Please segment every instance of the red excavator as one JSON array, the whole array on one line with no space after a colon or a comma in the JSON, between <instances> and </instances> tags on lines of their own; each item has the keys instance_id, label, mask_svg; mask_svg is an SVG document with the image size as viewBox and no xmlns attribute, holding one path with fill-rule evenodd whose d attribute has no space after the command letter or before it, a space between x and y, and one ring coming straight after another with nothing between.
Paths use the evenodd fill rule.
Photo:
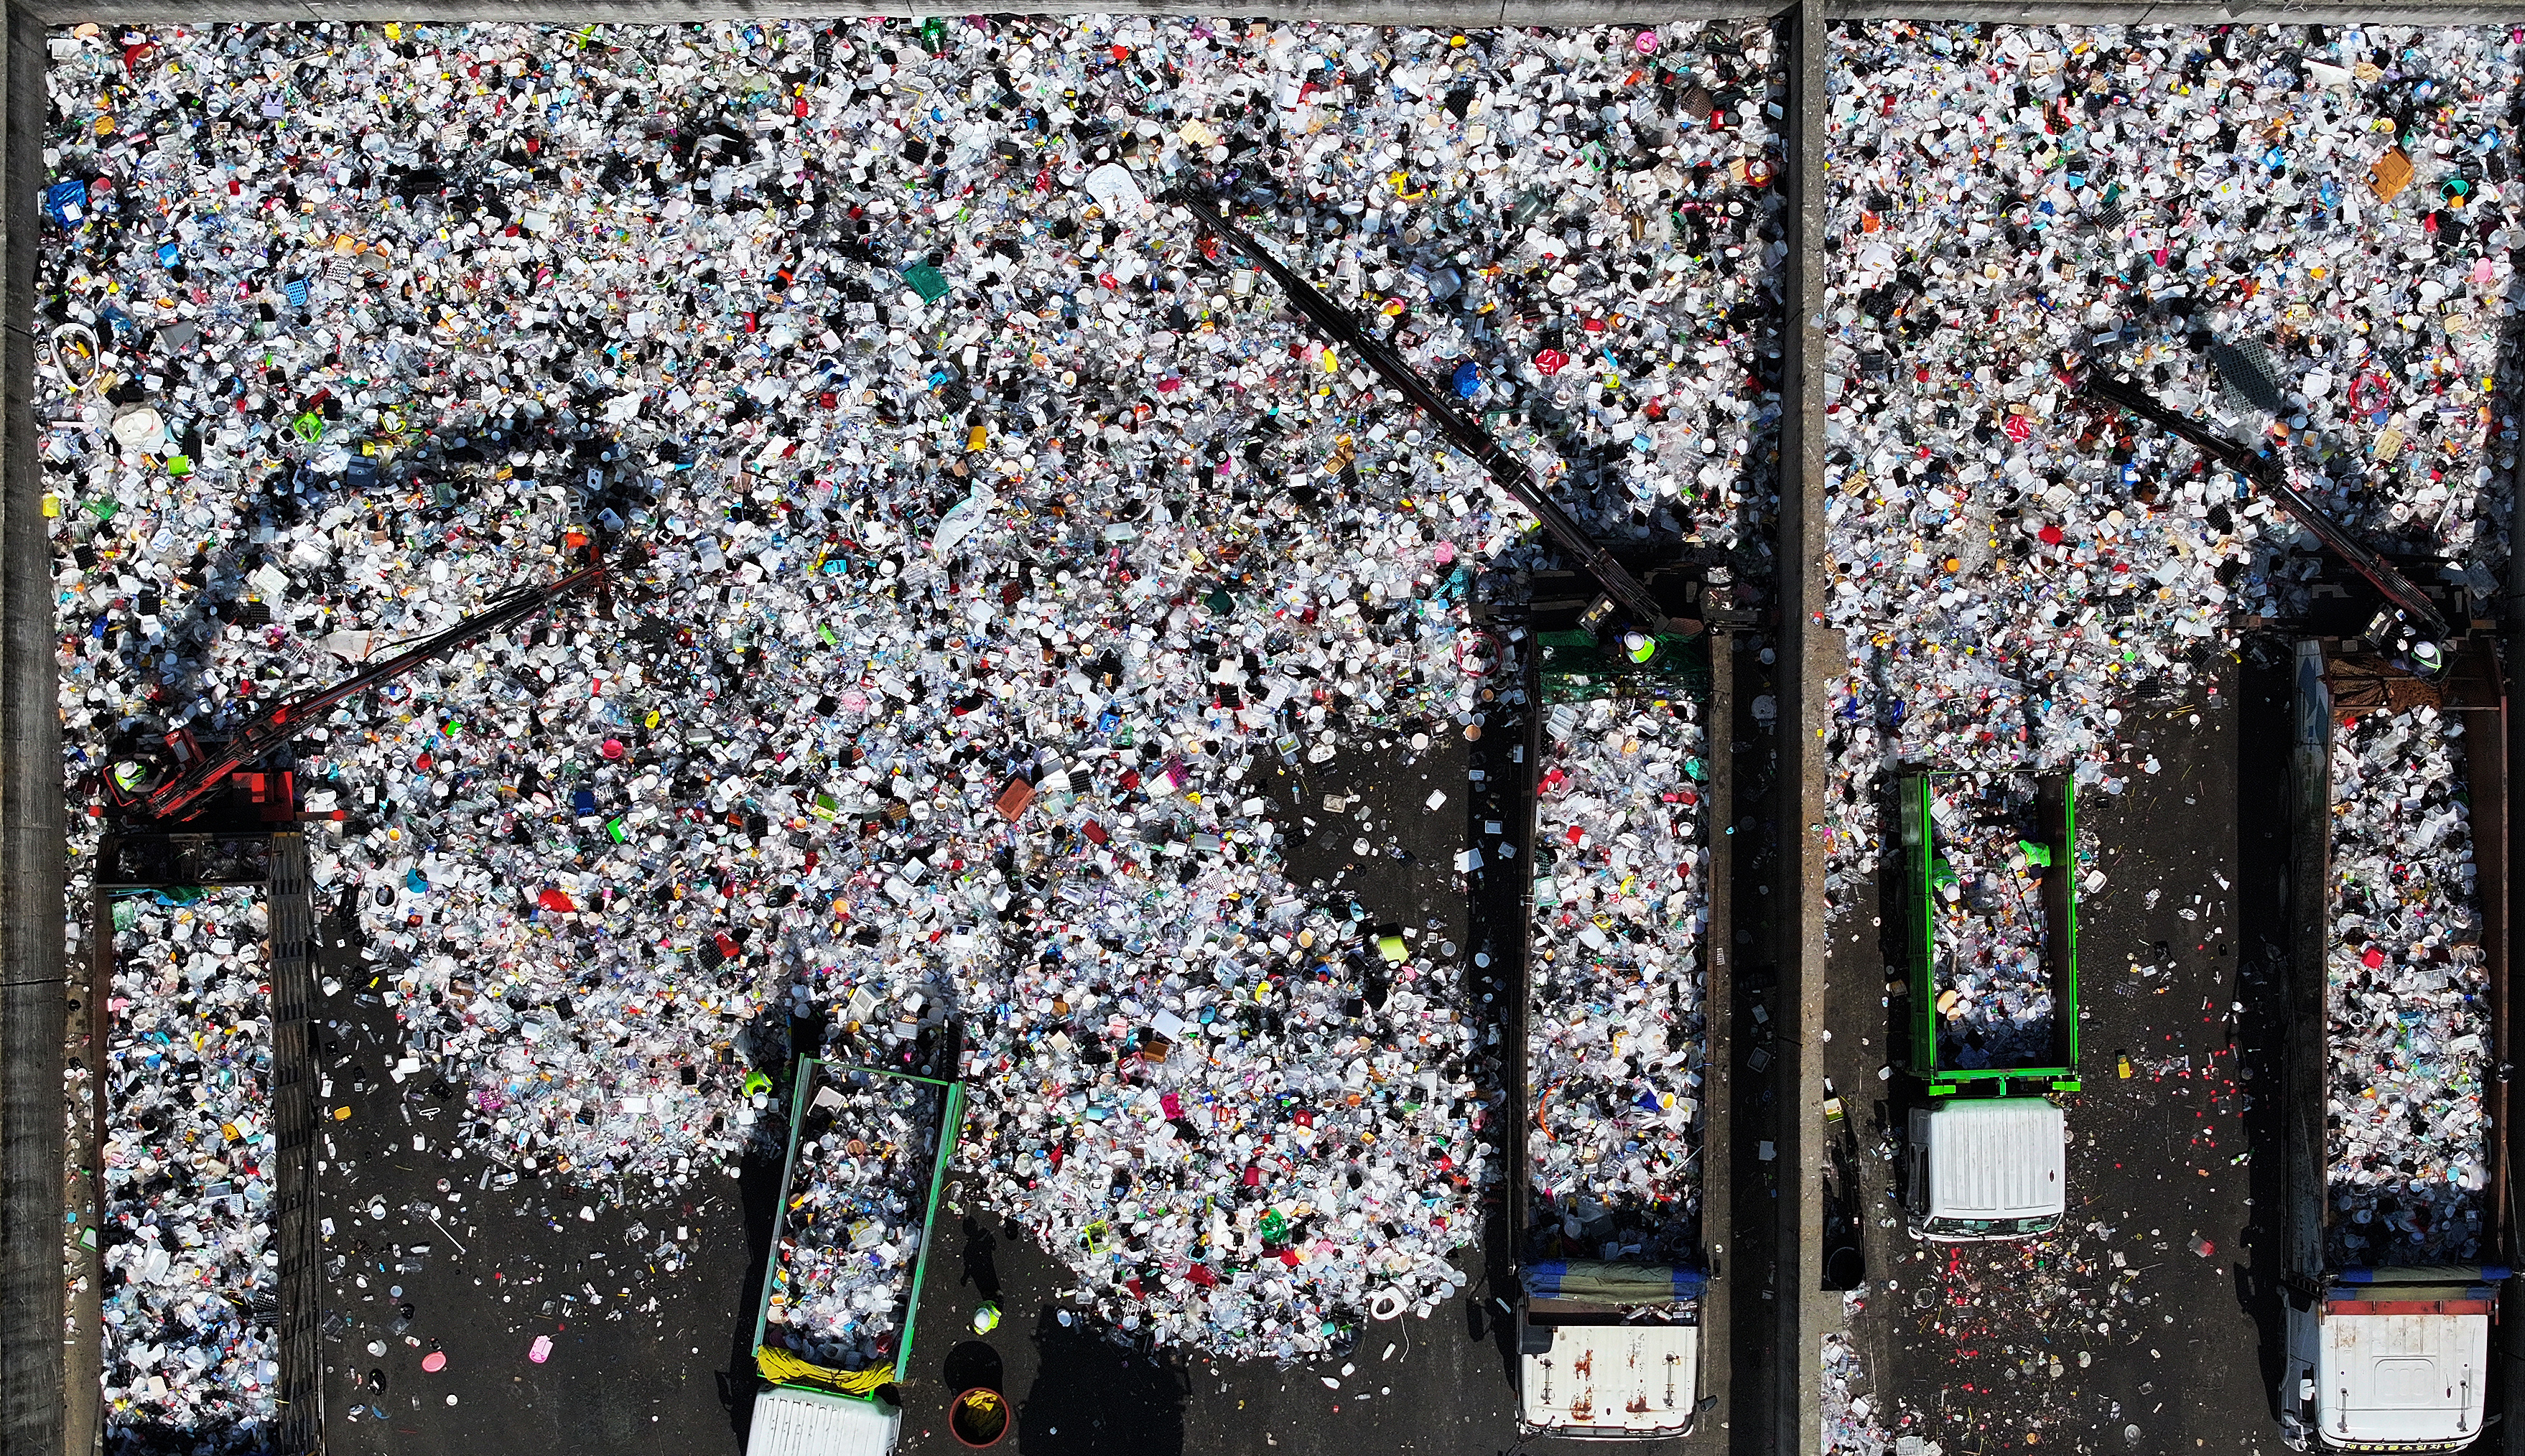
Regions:
<instances>
[{"instance_id":1,"label":"red excavator","mask_svg":"<svg viewBox=\"0 0 2525 1456\"><path fill-rule=\"evenodd\" d=\"M268 827L299 818L292 772L268 766L266 761L333 706L457 650L528 619L576 593L605 585L609 568L597 562L548 584L512 590L482 610L337 683L282 702L230 730L223 739L205 741L183 727L164 736L168 760L156 766L130 759L110 764L103 775L105 812L123 829L172 829L213 817L215 808L231 808L234 820ZM223 801L218 790L232 790L233 798Z\"/></svg>"}]
</instances>

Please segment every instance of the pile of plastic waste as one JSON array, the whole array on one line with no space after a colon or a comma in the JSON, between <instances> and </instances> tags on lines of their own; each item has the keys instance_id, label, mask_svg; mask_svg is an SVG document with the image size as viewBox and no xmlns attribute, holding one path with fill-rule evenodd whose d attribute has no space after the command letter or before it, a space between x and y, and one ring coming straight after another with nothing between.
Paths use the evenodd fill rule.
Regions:
<instances>
[{"instance_id":1,"label":"pile of plastic waste","mask_svg":"<svg viewBox=\"0 0 2525 1456\"><path fill-rule=\"evenodd\" d=\"M277 1252L272 1245L271 1018L266 999L265 913L254 891L216 891L184 897L119 898L113 915L118 953L103 1080L107 1107L103 1155L103 1382L109 1450L155 1451L173 1438L181 1450L253 1450L277 1411Z\"/></svg>"},{"instance_id":2,"label":"pile of plastic waste","mask_svg":"<svg viewBox=\"0 0 2525 1456\"><path fill-rule=\"evenodd\" d=\"M320 886L358 897L363 943L420 1070L465 1090L464 1143L501 1167L661 1199L778 1146L784 1131L750 1075L786 1069L801 1016L848 1023L870 1060L965 1022L981 1158L1026 1161L1027 1179L993 1182L1125 1329L1282 1357L1329 1347L1378 1296L1432 1309L1478 1225L1485 1100L1456 949L1366 934L1340 896L1282 878L1274 845L1290 828L1248 776L1379 741L1469 738L1501 712L1465 605L1486 566L1532 559L1530 517L1163 196L1203 188L1481 418L1594 532L1759 553L1769 512L1780 241L1770 35L1761 24L1509 32L983 18L562 29L400 24L55 32L35 404L54 534L73 793L184 726L215 734L599 552L609 584L311 720L295 747L308 808L347 815L315 845ZM1058 1157L1037 1126L1051 1109L1077 1125ZM1214 1111L1164 1138L1166 1098Z\"/></svg>"},{"instance_id":3,"label":"pile of plastic waste","mask_svg":"<svg viewBox=\"0 0 2525 1456\"><path fill-rule=\"evenodd\" d=\"M1694 701L1654 702L1610 698L1549 708L1534 850L1534 928L1527 1007L1532 1221L1548 1247L1581 1258L1681 1260L1697 1252L1707 978L1704 944L1709 889L1700 802L1705 738Z\"/></svg>"},{"instance_id":4,"label":"pile of plastic waste","mask_svg":"<svg viewBox=\"0 0 2525 1456\"><path fill-rule=\"evenodd\" d=\"M1829 619L1849 637L1852 668L1833 704L1835 904L1848 905L1872 873L1880 840L1872 780L1891 761L2000 769L2075 766L2081 789L2120 792L2113 748L2121 713L2135 704L2199 691L2253 618L2298 613L2342 578L2284 510L2164 435L2081 395L2096 372L2126 379L2229 437L2275 451L2301 490L2361 541L2446 559L2445 579L2484 596L2504 572L2515 424L2492 390L2515 239L2497 161L2511 130L2520 45L2507 30L2396 26L2029 27L1881 22L1837 30L1830 65L1827 303Z\"/></svg>"},{"instance_id":5,"label":"pile of plastic waste","mask_svg":"<svg viewBox=\"0 0 2525 1456\"><path fill-rule=\"evenodd\" d=\"M2460 1262L2479 1257L2493 1158L2482 1101L2490 1062L2488 987L2470 836L2461 723L2422 705L2402 712L2370 712L2336 730L2331 756L2333 813L2329 886L2331 942L2326 954L2328 1076L2326 1164L2332 1204L2329 1256L2344 1268Z\"/></svg>"},{"instance_id":6,"label":"pile of plastic waste","mask_svg":"<svg viewBox=\"0 0 2525 1456\"><path fill-rule=\"evenodd\" d=\"M1939 1065L1969 1069L2045 1064L2055 1052L2054 999L2047 960L2050 930L2042 895L2043 874L2071 872L2067 864L2054 869L2036 818L2036 784L2031 774L1937 775L1928 777L1932 836L1931 925Z\"/></svg>"}]
</instances>

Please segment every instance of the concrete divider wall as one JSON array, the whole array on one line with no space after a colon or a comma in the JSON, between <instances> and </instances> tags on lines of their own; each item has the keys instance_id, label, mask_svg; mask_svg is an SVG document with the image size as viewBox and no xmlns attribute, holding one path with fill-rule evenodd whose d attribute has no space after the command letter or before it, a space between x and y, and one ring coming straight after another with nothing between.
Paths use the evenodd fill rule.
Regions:
<instances>
[{"instance_id":1,"label":"concrete divider wall","mask_svg":"<svg viewBox=\"0 0 2525 1456\"><path fill-rule=\"evenodd\" d=\"M1778 1006L1787 1019L1770 1089L1779 1101L1777 1154L1781 1164L1779 1211L1773 1350L1781 1366L1772 1430L1773 1450L1810 1452L1821 1450L1820 1335L1841 1326L1840 1296L1823 1288L1821 1234L1824 1151L1819 1061L1827 950L1824 814L1827 762L1824 734L1832 682L1846 670L1847 649L1821 619L1827 565L1823 332L1827 19L1802 5L1784 17L1788 81L1785 120L1788 256L1782 267L1784 312L1777 565L1777 719L1768 747L1777 752L1775 860L1768 878L1776 938Z\"/></svg>"},{"instance_id":2,"label":"concrete divider wall","mask_svg":"<svg viewBox=\"0 0 2525 1456\"><path fill-rule=\"evenodd\" d=\"M8 413L0 432L0 1450L49 1455L60 1448L63 1404L65 1116L63 1106L68 989L65 982L66 856L49 529L40 510L45 481L34 452L35 424L31 406L33 281L46 56L40 24L13 12L0 97L11 129L5 145L10 225L0 235L0 292L11 324L0 338L0 389Z\"/></svg>"}]
</instances>

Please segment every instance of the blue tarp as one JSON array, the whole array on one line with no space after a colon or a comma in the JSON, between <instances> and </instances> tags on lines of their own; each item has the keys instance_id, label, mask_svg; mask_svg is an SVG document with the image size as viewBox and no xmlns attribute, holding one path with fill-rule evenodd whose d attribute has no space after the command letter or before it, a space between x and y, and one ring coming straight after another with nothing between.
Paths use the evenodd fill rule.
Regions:
<instances>
[{"instance_id":1,"label":"blue tarp","mask_svg":"<svg viewBox=\"0 0 2525 1456\"><path fill-rule=\"evenodd\" d=\"M1621 1304L1659 1303L1697 1299L1704 1290L1706 1276L1699 1270L1660 1264L1633 1264L1587 1260L1546 1261L1526 1266L1520 1276L1529 1297L1573 1299Z\"/></svg>"}]
</instances>

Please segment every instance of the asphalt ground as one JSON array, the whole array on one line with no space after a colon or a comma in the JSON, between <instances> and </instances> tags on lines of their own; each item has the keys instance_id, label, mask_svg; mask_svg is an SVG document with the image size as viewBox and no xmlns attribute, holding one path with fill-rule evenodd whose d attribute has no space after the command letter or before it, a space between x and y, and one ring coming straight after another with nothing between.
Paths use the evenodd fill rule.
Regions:
<instances>
[{"instance_id":1,"label":"asphalt ground","mask_svg":"<svg viewBox=\"0 0 2525 1456\"><path fill-rule=\"evenodd\" d=\"M1730 983L1732 1087L1730 1189L1709 1192L1707 1206L1725 1215L1730 1226L1707 1235L1728 1244L1721 1274L1733 1284L1728 1348L1705 1352L1706 1376L1726 1382L1724 1426L1706 1434L1736 1456L1770 1456L1781 1375L1775 1304L1788 1290L1780 1255L1782 1196L1795 1197L1799 1181L1775 1154L1784 1106L1777 1030L1795 1011L1781 991L1777 914L1795 900L1772 881L1777 872L1778 729L1756 718L1752 704L1776 691L1775 664L1760 661L1769 638L1751 631L1731 634L1735 711L1723 745L1713 733L1713 749L1728 754L1732 773L1732 824L1712 827L1732 839L1731 950L1737 969ZM1774 1157L1763 1158L1764 1144L1773 1144Z\"/></svg>"},{"instance_id":2,"label":"asphalt ground","mask_svg":"<svg viewBox=\"0 0 2525 1456\"><path fill-rule=\"evenodd\" d=\"M2281 1450L2268 1393L2277 1368L2282 1202L2274 1106L2255 1092L2278 1093L2275 1000L2285 829L2285 672L2247 654L2186 699L2131 709L2118 734L2130 776L2126 793L2081 795L2081 872L2102 871L2105 883L2081 897L2082 1092L2069 1096L2068 1218L2057 1237L2025 1242L1932 1244L1909 1238L1896 1201L1899 1131L1918 1085L1900 1072L1880 1081L1906 1037L1901 959L1870 901L1834 929L1825 1068L1852 1113L1827 1139L1825 1250L1837 1271L1869 1395L1889 1434L1926 1436L1951 1455L2029 1448L2123 1453Z\"/></svg>"},{"instance_id":3,"label":"asphalt ground","mask_svg":"<svg viewBox=\"0 0 2525 1456\"><path fill-rule=\"evenodd\" d=\"M671 1203L573 1186L564 1178L520 1175L507 1189L480 1186L493 1167L476 1156L453 1157L440 1130L452 1127L461 1092L425 1078L392 1079L388 1071L405 1052L400 1027L359 973L355 927L333 915L322 920L323 969L345 985L325 1001L318 1050L330 1085L319 1206L334 1230L325 1239L324 1407L327 1448L335 1453L518 1450L741 1452L729 1416L736 1352L751 1349L753 1307L780 1172L776 1162L692 1189ZM637 1261L624 1234L637 1221L652 1235L689 1229L690 1263L668 1274ZM434 1350L447 1356L444 1370L426 1374L421 1362ZM539 1335L553 1341L544 1362L528 1358Z\"/></svg>"},{"instance_id":4,"label":"asphalt ground","mask_svg":"<svg viewBox=\"0 0 2525 1456\"><path fill-rule=\"evenodd\" d=\"M546 1447L581 1452L740 1453L757 1384L750 1353L779 1171L775 1161L663 1200L635 1187L593 1189L525 1174L504 1189L481 1158L452 1156L439 1130L453 1126L458 1090L388 1074L404 1047L394 1011L366 989L353 926L325 917L322 967L345 987L322 1003L327 1145L319 1187L326 1218L325 1432L333 1453L463 1453ZM1214 1361L1119 1342L1065 1296L1074 1282L1036 1238L984 1212L979 1168L959 1167L932 1236L904 1400L904 1451L959 1451L944 1415L957 1390L987 1383L1010 1397L1015 1426L998 1449L1015 1452L1504 1452L1514 1446L1512 1336L1487 1274L1496 1255L1507 1268L1505 1199L1493 1199L1475 1241L1459 1255L1469 1284L1429 1317L1366 1323L1347 1355L1298 1366ZM1494 819L1520 837L1518 733L1498 714L1478 744L1442 722L1415 752L1408 729L1356 737L1347 755L1275 773L1261 788L1283 802L1288 874L1323 897L1355 897L1371 917L1481 949L1517 936L1523 854L1469 877L1455 874L1452 856ZM691 1261L670 1273L633 1261L626 1230L678 1233ZM1507 981L1469 983L1478 1044L1512 998ZM1004 1312L998 1330L977 1338L968 1322L990 1288ZM1499 1086L1508 1064L1493 1044L1477 1070L1485 1090ZM1357 798L1341 815L1322 810L1326 794ZM553 1341L546 1361L528 1358L538 1335ZM448 1362L434 1375L421 1364L434 1350Z\"/></svg>"}]
</instances>

